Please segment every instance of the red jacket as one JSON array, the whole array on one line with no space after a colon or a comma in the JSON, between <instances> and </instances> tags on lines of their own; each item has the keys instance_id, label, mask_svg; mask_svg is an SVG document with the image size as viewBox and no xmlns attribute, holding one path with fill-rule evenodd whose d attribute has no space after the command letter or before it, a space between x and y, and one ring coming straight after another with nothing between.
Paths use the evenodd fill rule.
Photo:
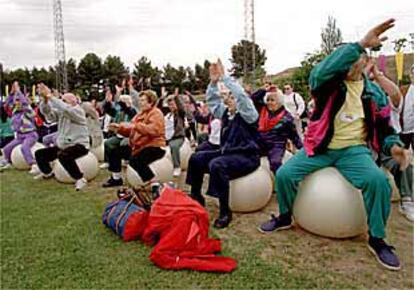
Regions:
<instances>
[{"instance_id":1,"label":"red jacket","mask_svg":"<svg viewBox=\"0 0 414 290\"><path fill-rule=\"evenodd\" d=\"M150 260L155 264L161 268L168 269L188 269L201 271L218 272L231 272L237 267L237 263L233 258L218 256L214 255L221 250L221 241L208 238L209 220L206 210L193 200L181 191L166 187L162 192L160 197L152 206L147 225L143 235L143 241L149 244L153 244L157 242L153 250L150 255Z\"/></svg>"}]
</instances>

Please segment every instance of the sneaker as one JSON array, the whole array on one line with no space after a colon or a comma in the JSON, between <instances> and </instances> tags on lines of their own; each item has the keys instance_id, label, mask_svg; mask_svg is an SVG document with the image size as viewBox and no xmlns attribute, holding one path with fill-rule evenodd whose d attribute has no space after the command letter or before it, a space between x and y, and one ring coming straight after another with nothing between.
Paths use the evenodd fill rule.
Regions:
<instances>
[{"instance_id":1,"label":"sneaker","mask_svg":"<svg viewBox=\"0 0 414 290\"><path fill-rule=\"evenodd\" d=\"M258 227L258 230L262 233L270 233L274 231L278 231L288 229L292 227L292 221L290 215L285 217L280 217L282 216L276 217L275 215L271 214L271 219L267 221Z\"/></svg>"},{"instance_id":2,"label":"sneaker","mask_svg":"<svg viewBox=\"0 0 414 290\"><path fill-rule=\"evenodd\" d=\"M33 175L37 175L41 173L41 172L37 165L35 164L34 163L31 167L31 171L30 169L29 174Z\"/></svg>"},{"instance_id":3,"label":"sneaker","mask_svg":"<svg viewBox=\"0 0 414 290\"><path fill-rule=\"evenodd\" d=\"M49 179L54 177L54 173L52 172L48 174L45 174L41 173L33 177L35 178L32 179L36 180L45 179Z\"/></svg>"},{"instance_id":4,"label":"sneaker","mask_svg":"<svg viewBox=\"0 0 414 290\"><path fill-rule=\"evenodd\" d=\"M122 186L123 184L123 180L122 178L118 179L114 179L113 177L110 177L102 186L105 188L111 187Z\"/></svg>"},{"instance_id":5,"label":"sneaker","mask_svg":"<svg viewBox=\"0 0 414 290\"><path fill-rule=\"evenodd\" d=\"M368 245L368 249L374 254L377 260L381 265L390 270L398 270L401 268L399 258L391 251L396 249L395 248L389 245L387 245L383 239L373 237L369 237Z\"/></svg>"},{"instance_id":6,"label":"sneaker","mask_svg":"<svg viewBox=\"0 0 414 290\"><path fill-rule=\"evenodd\" d=\"M414 202L410 199L402 199L399 209L400 213L408 220L413 222L414 220Z\"/></svg>"},{"instance_id":7,"label":"sneaker","mask_svg":"<svg viewBox=\"0 0 414 290\"><path fill-rule=\"evenodd\" d=\"M12 166L12 164L4 160L4 163L3 161L1 165L0 163L0 171L7 170L5 169L10 169Z\"/></svg>"},{"instance_id":8,"label":"sneaker","mask_svg":"<svg viewBox=\"0 0 414 290\"><path fill-rule=\"evenodd\" d=\"M232 220L232 214L230 211L228 214L221 216L214 221L214 225L213 225L215 228L220 229L228 227L228 226Z\"/></svg>"},{"instance_id":9,"label":"sneaker","mask_svg":"<svg viewBox=\"0 0 414 290\"><path fill-rule=\"evenodd\" d=\"M109 168L109 163L103 163L98 167L101 169L105 169Z\"/></svg>"},{"instance_id":10,"label":"sneaker","mask_svg":"<svg viewBox=\"0 0 414 290\"><path fill-rule=\"evenodd\" d=\"M85 187L86 187L87 183L87 180L84 178L80 178L82 179L78 179L75 184L75 187L76 191L80 191L81 190Z\"/></svg>"},{"instance_id":11,"label":"sneaker","mask_svg":"<svg viewBox=\"0 0 414 290\"><path fill-rule=\"evenodd\" d=\"M174 168L173 173L173 177L179 177L181 174L181 168Z\"/></svg>"},{"instance_id":12,"label":"sneaker","mask_svg":"<svg viewBox=\"0 0 414 290\"><path fill-rule=\"evenodd\" d=\"M127 160L122 160L122 167L127 167L129 165L129 161Z\"/></svg>"}]
</instances>

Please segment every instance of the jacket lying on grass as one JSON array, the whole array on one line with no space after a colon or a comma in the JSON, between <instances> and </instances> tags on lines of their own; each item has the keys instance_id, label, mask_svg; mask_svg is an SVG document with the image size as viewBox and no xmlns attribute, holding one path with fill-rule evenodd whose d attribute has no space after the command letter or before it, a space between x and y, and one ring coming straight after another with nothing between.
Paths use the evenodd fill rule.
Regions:
<instances>
[{"instance_id":1,"label":"jacket lying on grass","mask_svg":"<svg viewBox=\"0 0 414 290\"><path fill-rule=\"evenodd\" d=\"M152 244L156 243L150 255L150 260L160 268L177 270L180 269L187 269L200 271L219 272L231 272L237 267L237 263L234 259L227 257L215 256L221 249L221 241L208 238L209 222L208 215L205 209L189 197L182 191L166 187L162 192L161 196L153 204L148 218L148 222L142 238L147 244Z\"/></svg>"}]
</instances>

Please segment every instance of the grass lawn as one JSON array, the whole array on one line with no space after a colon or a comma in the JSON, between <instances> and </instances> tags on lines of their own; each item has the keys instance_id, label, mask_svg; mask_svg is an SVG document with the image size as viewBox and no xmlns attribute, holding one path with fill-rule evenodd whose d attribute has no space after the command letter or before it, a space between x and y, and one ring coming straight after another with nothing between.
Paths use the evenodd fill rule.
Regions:
<instances>
[{"instance_id":1,"label":"grass lawn","mask_svg":"<svg viewBox=\"0 0 414 290\"><path fill-rule=\"evenodd\" d=\"M398 213L397 204L393 204L388 230L388 241L395 246L402 261L402 270L398 272L387 271L380 267L366 247L365 236L342 240L327 239L309 234L296 226L293 230L267 235L257 233L256 226L266 219L276 206L274 200L261 212L234 216L234 221L228 229L220 230L211 229L211 235L223 239L223 254L238 259L238 269L230 274L203 273L187 271L164 271L155 266L147 259L151 249L138 242L125 243L101 224L101 216L105 204L115 198L114 190L104 190L99 186L107 176L105 170L82 192L76 192L72 186L61 184L53 180L34 181L28 173L11 170L0 174L1 192L1 289L47 288L90 288L123 289L127 288L152 289L172 288L183 289L213 288L217 289L312 288L347 288L414 289L414 244L413 226ZM214 201L207 200L212 220L217 212Z\"/></svg>"}]
</instances>

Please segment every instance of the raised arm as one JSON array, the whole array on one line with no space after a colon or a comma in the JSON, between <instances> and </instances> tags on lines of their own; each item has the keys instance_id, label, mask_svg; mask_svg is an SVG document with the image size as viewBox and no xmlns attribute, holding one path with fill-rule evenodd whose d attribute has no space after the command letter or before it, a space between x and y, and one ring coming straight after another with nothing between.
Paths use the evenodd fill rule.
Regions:
<instances>
[{"instance_id":1,"label":"raised arm","mask_svg":"<svg viewBox=\"0 0 414 290\"><path fill-rule=\"evenodd\" d=\"M66 116L74 122L82 125L86 125L86 118L84 110L79 106L71 106L67 104L61 100L55 97L50 97L49 101L52 107L59 113Z\"/></svg>"},{"instance_id":2,"label":"raised arm","mask_svg":"<svg viewBox=\"0 0 414 290\"><path fill-rule=\"evenodd\" d=\"M209 108L209 111L217 118L222 118L223 115L226 108L220 95L218 87L216 83L211 82L208 86L206 93L206 102Z\"/></svg>"},{"instance_id":3,"label":"raised arm","mask_svg":"<svg viewBox=\"0 0 414 290\"><path fill-rule=\"evenodd\" d=\"M240 84L239 84L229 76L223 76L222 78L223 82L227 88L231 91L233 95L236 99L237 105L237 111L246 122L250 124L256 122L259 116L257 111L254 105L252 100L248 97L246 93Z\"/></svg>"}]
</instances>

